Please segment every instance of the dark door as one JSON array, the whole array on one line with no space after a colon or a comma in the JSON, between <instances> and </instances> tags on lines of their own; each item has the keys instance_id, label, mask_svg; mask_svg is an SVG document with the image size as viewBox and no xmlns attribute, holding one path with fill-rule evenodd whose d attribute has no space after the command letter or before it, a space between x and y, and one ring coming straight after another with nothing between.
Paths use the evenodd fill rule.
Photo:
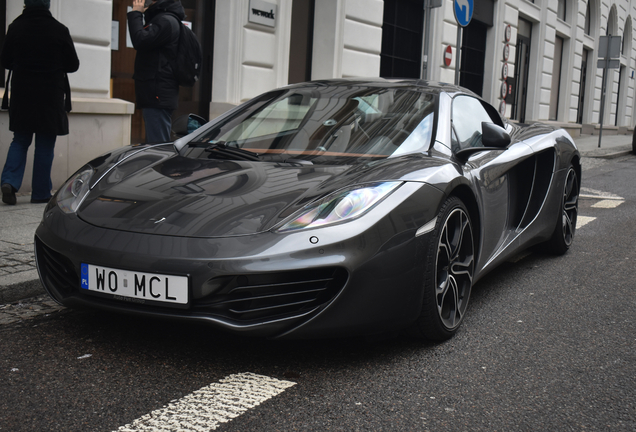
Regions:
<instances>
[{"instance_id":1,"label":"dark door","mask_svg":"<svg viewBox=\"0 0 636 432\"><path fill-rule=\"evenodd\" d=\"M181 0L187 16L184 21L191 23L191 27L201 43L203 52L203 60L201 76L199 82L192 88L181 87L179 97L179 107L173 114L173 118L189 113L195 113L207 118L209 114L209 107L211 99L213 44L215 13L215 0ZM136 52L127 42L127 14L128 8L132 3L128 0L113 0L113 21L119 22L119 44L111 52L111 97L135 102L134 80L132 79ZM135 109L131 123L131 143L145 142L145 133L141 110Z\"/></svg>"},{"instance_id":2,"label":"dark door","mask_svg":"<svg viewBox=\"0 0 636 432\"><path fill-rule=\"evenodd\" d=\"M288 80L289 84L307 81L311 81L312 55L315 0L293 0L292 12L289 71Z\"/></svg>"},{"instance_id":3,"label":"dark door","mask_svg":"<svg viewBox=\"0 0 636 432\"><path fill-rule=\"evenodd\" d=\"M483 91L483 85L486 43L487 31L488 25L476 20L471 20L470 24L463 29L461 52L460 75L459 85L469 89L481 96Z\"/></svg>"},{"instance_id":4,"label":"dark door","mask_svg":"<svg viewBox=\"0 0 636 432\"><path fill-rule=\"evenodd\" d=\"M380 77L420 78L422 63L422 49L424 6L423 0L384 0L384 13L381 54Z\"/></svg>"},{"instance_id":5,"label":"dark door","mask_svg":"<svg viewBox=\"0 0 636 432\"><path fill-rule=\"evenodd\" d=\"M579 98L577 112L577 123L582 125L583 121L583 115L585 99L586 83L587 77L588 61L589 51L585 48L582 55L581 74L581 80L579 92Z\"/></svg>"},{"instance_id":6,"label":"dark door","mask_svg":"<svg viewBox=\"0 0 636 432\"><path fill-rule=\"evenodd\" d=\"M0 47L4 46L4 40L5 38L7 25L6 20L6 0L0 0L0 25L2 25L2 30L0 33ZM0 79L1 88L5 86L5 74L3 73Z\"/></svg>"},{"instance_id":7,"label":"dark door","mask_svg":"<svg viewBox=\"0 0 636 432\"><path fill-rule=\"evenodd\" d=\"M625 69L624 65L619 68L618 87L615 98L616 115L615 116L614 126L618 126L619 124L619 114L620 116L619 108L620 96L622 89L622 79L625 72L624 69Z\"/></svg>"}]
</instances>

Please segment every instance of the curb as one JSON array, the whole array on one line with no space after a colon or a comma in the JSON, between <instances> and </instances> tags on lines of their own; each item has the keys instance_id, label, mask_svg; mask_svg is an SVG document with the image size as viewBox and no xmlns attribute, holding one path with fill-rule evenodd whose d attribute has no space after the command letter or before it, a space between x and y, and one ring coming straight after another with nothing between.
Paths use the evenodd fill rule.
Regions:
<instances>
[{"instance_id":1,"label":"curb","mask_svg":"<svg viewBox=\"0 0 636 432\"><path fill-rule=\"evenodd\" d=\"M18 302L23 300L41 295L46 293L36 273L36 279L31 279L11 284L0 286L0 304L5 304Z\"/></svg>"},{"instance_id":2,"label":"curb","mask_svg":"<svg viewBox=\"0 0 636 432\"><path fill-rule=\"evenodd\" d=\"M595 155L594 154L584 155L583 157L595 158L602 159L612 159L628 155L633 153L632 150L624 150L626 151L621 151L612 153Z\"/></svg>"},{"instance_id":3,"label":"curb","mask_svg":"<svg viewBox=\"0 0 636 432\"><path fill-rule=\"evenodd\" d=\"M634 153L634 149L632 145L622 145L611 148L596 148L592 150L585 151L581 151L581 155L582 157L602 159L612 159L632 154Z\"/></svg>"}]
</instances>

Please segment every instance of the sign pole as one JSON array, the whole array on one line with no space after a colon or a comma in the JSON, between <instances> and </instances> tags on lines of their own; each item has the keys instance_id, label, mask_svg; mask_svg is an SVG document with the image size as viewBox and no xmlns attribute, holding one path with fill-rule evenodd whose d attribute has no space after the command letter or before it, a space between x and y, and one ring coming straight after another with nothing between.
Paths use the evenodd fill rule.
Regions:
<instances>
[{"instance_id":1,"label":"sign pole","mask_svg":"<svg viewBox=\"0 0 636 432\"><path fill-rule=\"evenodd\" d=\"M455 76L454 83L455 85L459 85L459 75L461 58L460 51L462 32L463 27L459 25L457 27L456 56L455 63Z\"/></svg>"},{"instance_id":2,"label":"sign pole","mask_svg":"<svg viewBox=\"0 0 636 432\"><path fill-rule=\"evenodd\" d=\"M437 8L442 6L442 0L424 0L424 26L423 47L422 66L420 78L424 80L429 79L429 55L430 35L431 19L432 9Z\"/></svg>"},{"instance_id":3,"label":"sign pole","mask_svg":"<svg viewBox=\"0 0 636 432\"><path fill-rule=\"evenodd\" d=\"M425 28L424 35L424 49L422 66L421 79L428 80L428 70L429 40L430 19L431 9L431 0L424 0L424 7L425 11L424 24Z\"/></svg>"},{"instance_id":4,"label":"sign pole","mask_svg":"<svg viewBox=\"0 0 636 432\"><path fill-rule=\"evenodd\" d=\"M605 101L607 90L607 78L609 74L609 69L620 68L621 36L612 36L611 34L606 36L601 36L599 42L599 58L597 67L603 69L601 99L601 103L599 119L600 126L599 131L599 137L598 148L600 148L601 144L603 128L603 123L605 107Z\"/></svg>"}]
</instances>

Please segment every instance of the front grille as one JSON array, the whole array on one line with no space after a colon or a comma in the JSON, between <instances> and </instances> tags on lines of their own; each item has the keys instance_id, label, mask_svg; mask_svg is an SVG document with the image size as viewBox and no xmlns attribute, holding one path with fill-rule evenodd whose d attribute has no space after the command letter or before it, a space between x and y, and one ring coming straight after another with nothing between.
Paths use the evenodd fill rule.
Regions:
<instances>
[{"instance_id":1,"label":"front grille","mask_svg":"<svg viewBox=\"0 0 636 432\"><path fill-rule=\"evenodd\" d=\"M79 277L72 263L68 258L46 246L36 236L35 245L35 250L37 258L37 263L40 273L45 284L63 294L69 294L79 286Z\"/></svg>"},{"instance_id":2,"label":"front grille","mask_svg":"<svg viewBox=\"0 0 636 432\"><path fill-rule=\"evenodd\" d=\"M298 316L310 313L322 308L332 300L344 286L348 276L346 270L339 268L325 268L308 270L262 274L220 277L207 282L209 285L218 287L213 294L197 301L192 305L195 310L211 312L241 323L255 323Z\"/></svg>"}]
</instances>

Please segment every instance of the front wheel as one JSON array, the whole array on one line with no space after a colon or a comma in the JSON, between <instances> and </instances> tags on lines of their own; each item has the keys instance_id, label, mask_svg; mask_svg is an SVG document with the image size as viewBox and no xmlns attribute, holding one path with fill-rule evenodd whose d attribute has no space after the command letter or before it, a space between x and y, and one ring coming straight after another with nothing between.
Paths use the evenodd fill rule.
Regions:
<instances>
[{"instance_id":1,"label":"front wheel","mask_svg":"<svg viewBox=\"0 0 636 432\"><path fill-rule=\"evenodd\" d=\"M568 170L559 209L559 213L551 239L545 244L547 252L557 255L561 255L568 251L573 241L576 227L578 212L579 185L578 176L572 164Z\"/></svg>"},{"instance_id":2,"label":"front wheel","mask_svg":"<svg viewBox=\"0 0 636 432\"><path fill-rule=\"evenodd\" d=\"M451 338L460 327L467 309L471 291L475 265L473 231L467 208L459 198L451 197L441 207L425 259L425 272L422 309L415 327L420 335L430 340L441 341Z\"/></svg>"}]
</instances>

